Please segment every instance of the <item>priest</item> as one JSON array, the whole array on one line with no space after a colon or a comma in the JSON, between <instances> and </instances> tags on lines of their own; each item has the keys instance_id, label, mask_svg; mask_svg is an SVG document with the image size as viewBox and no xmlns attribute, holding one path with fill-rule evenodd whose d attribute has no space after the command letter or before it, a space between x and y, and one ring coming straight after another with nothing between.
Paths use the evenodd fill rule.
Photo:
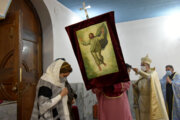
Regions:
<instances>
[{"instance_id":1,"label":"priest","mask_svg":"<svg viewBox=\"0 0 180 120\"><path fill-rule=\"evenodd\" d=\"M161 87L157 72L156 72L155 68L150 68L151 60L147 55L141 59L141 70L134 68L133 69L137 75L140 75L140 77L133 85L134 104L134 107L136 116L136 120L168 120L168 116L166 111L165 104L163 98Z\"/></svg>"}]
</instances>

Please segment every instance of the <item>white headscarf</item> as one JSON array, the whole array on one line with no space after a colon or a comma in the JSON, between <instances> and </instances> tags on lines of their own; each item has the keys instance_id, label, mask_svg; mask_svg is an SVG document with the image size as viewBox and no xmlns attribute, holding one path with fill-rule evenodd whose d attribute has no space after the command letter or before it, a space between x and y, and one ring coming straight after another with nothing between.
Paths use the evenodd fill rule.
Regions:
<instances>
[{"instance_id":1,"label":"white headscarf","mask_svg":"<svg viewBox=\"0 0 180 120\"><path fill-rule=\"evenodd\" d=\"M63 85L61 80L59 76L60 72L60 69L62 65L65 61L64 61L60 59L56 61L55 61L51 64L49 65L46 71L46 73L44 73L42 77L41 78L41 79L51 83L56 86L60 87L64 87L64 85Z\"/></svg>"},{"instance_id":2,"label":"white headscarf","mask_svg":"<svg viewBox=\"0 0 180 120\"><path fill-rule=\"evenodd\" d=\"M51 83L56 86L63 88L65 87L65 85L61 79L59 75L60 73L60 69L62 65L65 61L64 61L60 59L56 61L55 61L51 64L49 65L46 71L41 78L43 80ZM64 117L65 115L64 119L66 120L70 120L69 112L67 103L68 99L68 96L67 95L63 97L62 100L62 104L63 108L62 106L64 113Z\"/></svg>"}]
</instances>

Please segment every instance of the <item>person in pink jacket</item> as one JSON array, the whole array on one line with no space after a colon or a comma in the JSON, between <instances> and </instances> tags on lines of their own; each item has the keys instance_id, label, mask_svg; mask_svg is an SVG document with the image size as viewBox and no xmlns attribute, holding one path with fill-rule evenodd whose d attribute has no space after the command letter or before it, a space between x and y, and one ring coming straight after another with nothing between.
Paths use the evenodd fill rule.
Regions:
<instances>
[{"instance_id":1,"label":"person in pink jacket","mask_svg":"<svg viewBox=\"0 0 180 120\"><path fill-rule=\"evenodd\" d=\"M95 93L98 101L98 120L132 120L132 114L131 116L130 106L128 100L128 98L126 92L130 86L130 82L123 82L115 84L114 85L109 87L103 88L96 88L92 89L93 93ZM126 64L128 72L129 74L131 67L131 66L127 64Z\"/></svg>"}]
</instances>

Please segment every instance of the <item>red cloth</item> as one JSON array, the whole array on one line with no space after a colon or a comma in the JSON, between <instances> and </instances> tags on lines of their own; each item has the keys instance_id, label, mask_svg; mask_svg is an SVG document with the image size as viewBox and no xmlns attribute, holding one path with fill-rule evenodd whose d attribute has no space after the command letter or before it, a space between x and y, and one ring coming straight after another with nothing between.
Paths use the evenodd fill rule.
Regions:
<instances>
[{"instance_id":1,"label":"red cloth","mask_svg":"<svg viewBox=\"0 0 180 120\"><path fill-rule=\"evenodd\" d=\"M103 90L104 94L109 97L115 97L120 96L125 90L126 92L129 87L130 83L131 82L127 82L123 83L119 83L115 84L114 85L109 87L105 87Z\"/></svg>"},{"instance_id":2,"label":"red cloth","mask_svg":"<svg viewBox=\"0 0 180 120\"><path fill-rule=\"evenodd\" d=\"M0 100L0 104L3 103L3 100Z\"/></svg>"},{"instance_id":3,"label":"red cloth","mask_svg":"<svg viewBox=\"0 0 180 120\"><path fill-rule=\"evenodd\" d=\"M72 106L72 111L74 115L75 119L76 120L81 120L79 118L79 114L77 106Z\"/></svg>"}]
</instances>

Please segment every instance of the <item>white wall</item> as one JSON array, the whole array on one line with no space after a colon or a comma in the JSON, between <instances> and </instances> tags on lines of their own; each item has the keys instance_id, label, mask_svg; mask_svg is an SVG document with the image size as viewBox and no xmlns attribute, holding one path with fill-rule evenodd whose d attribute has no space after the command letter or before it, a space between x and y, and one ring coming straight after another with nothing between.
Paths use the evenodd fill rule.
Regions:
<instances>
[{"instance_id":1,"label":"white wall","mask_svg":"<svg viewBox=\"0 0 180 120\"><path fill-rule=\"evenodd\" d=\"M74 53L68 36L65 30L66 25L67 26L78 22L82 20L74 13L60 3L56 0L44 0L45 3L49 11L51 18L52 22L53 34L53 40L48 40L53 42L53 50L51 54L53 55L53 59L55 60L57 58L65 58L67 62L68 62L72 65L73 71L71 75L68 78L70 82L83 82L80 70L76 59ZM44 45L44 47L48 47L48 43L47 45Z\"/></svg>"},{"instance_id":2,"label":"white wall","mask_svg":"<svg viewBox=\"0 0 180 120\"><path fill-rule=\"evenodd\" d=\"M162 17L159 17L134 21L127 22L121 23L116 24L117 29L120 42L125 60L126 62L130 64L134 67L136 67L140 68L140 63L141 57L143 57L147 54L149 54L149 56L152 60L152 67L156 67L156 69L159 74L160 79L164 74L165 72L165 65L170 64L174 65L175 71L180 71L180 54L179 56L180 48L180 29L176 31L174 31L175 29L180 28L178 24L177 22L174 26L174 24L176 19L170 19L170 17L166 16ZM133 80L137 79L137 77L132 71L131 74L130 78Z\"/></svg>"},{"instance_id":3,"label":"white wall","mask_svg":"<svg viewBox=\"0 0 180 120\"><path fill-rule=\"evenodd\" d=\"M37 12L41 23L42 33L42 56L43 62L42 60L43 64L43 71L45 71L47 67L53 60L53 31L52 22L49 11L45 3L43 2L45 1L39 0L31 0L32 3L36 9Z\"/></svg>"},{"instance_id":4,"label":"white wall","mask_svg":"<svg viewBox=\"0 0 180 120\"><path fill-rule=\"evenodd\" d=\"M174 65L176 71L180 71L180 56L177 54L180 50L180 29L180 25L174 21L168 21L170 17L157 17L155 18L145 19L134 21L120 23L116 24L117 29L120 40L121 45L124 56L126 62L136 67L140 68L140 61L141 57L144 57L147 53L153 61L151 66L155 66L158 72L160 77L162 77L164 73L164 68L166 64L170 64ZM74 54L70 41L66 32L65 27L82 20L78 16L60 3L56 0L43 0L46 7L42 10L37 8L43 8L42 6L38 7L41 0L33 0L35 6L38 11L42 25L43 33L43 70L45 70L48 65L55 59L60 57L64 57L72 66L74 70L72 74L70 75L69 80L71 82L83 82L82 78L77 61ZM131 80L137 79L133 72L131 72ZM179 23L180 20L176 18ZM48 12L45 10L47 8Z\"/></svg>"}]
</instances>

